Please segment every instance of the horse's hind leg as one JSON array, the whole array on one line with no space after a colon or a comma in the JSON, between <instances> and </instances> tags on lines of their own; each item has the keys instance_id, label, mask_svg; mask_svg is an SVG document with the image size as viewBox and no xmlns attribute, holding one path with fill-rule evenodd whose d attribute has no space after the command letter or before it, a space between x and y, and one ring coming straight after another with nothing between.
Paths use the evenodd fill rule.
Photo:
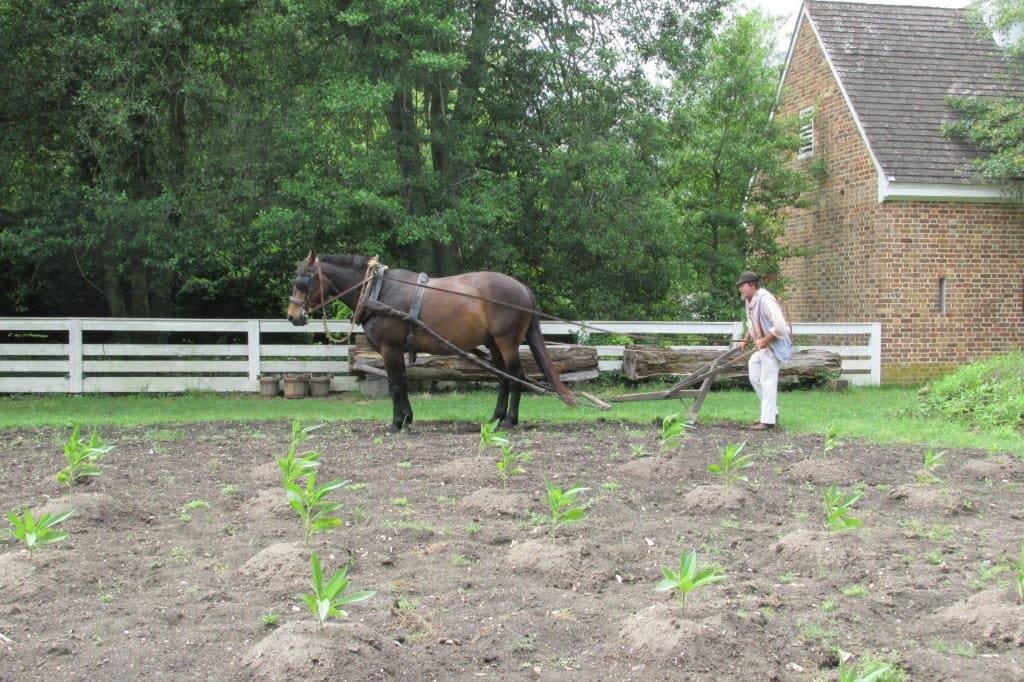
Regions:
<instances>
[{"instance_id":1,"label":"horse's hind leg","mask_svg":"<svg viewBox=\"0 0 1024 682\"><path fill-rule=\"evenodd\" d=\"M393 418L389 431L396 434L405 426L412 423L413 415L409 400L405 372L404 358L402 349L389 346L381 347L381 352L387 374L389 389L393 405Z\"/></svg>"},{"instance_id":2,"label":"horse's hind leg","mask_svg":"<svg viewBox=\"0 0 1024 682\"><path fill-rule=\"evenodd\" d=\"M507 413L507 407L509 392L509 381L505 379L499 379L497 403L489 422L504 420ZM492 337L489 337L485 343L490 352L491 360L495 367L503 372L507 371L501 350Z\"/></svg>"},{"instance_id":3,"label":"horse's hind leg","mask_svg":"<svg viewBox=\"0 0 1024 682\"><path fill-rule=\"evenodd\" d=\"M518 383L506 380L502 384L508 397L507 409L501 421L502 428L512 428L518 424L518 415L522 386ZM525 376L519 356L519 345L518 340L505 339L499 345L501 351L499 356L503 358L506 372L522 380ZM499 402L503 394L499 393Z\"/></svg>"}]
</instances>

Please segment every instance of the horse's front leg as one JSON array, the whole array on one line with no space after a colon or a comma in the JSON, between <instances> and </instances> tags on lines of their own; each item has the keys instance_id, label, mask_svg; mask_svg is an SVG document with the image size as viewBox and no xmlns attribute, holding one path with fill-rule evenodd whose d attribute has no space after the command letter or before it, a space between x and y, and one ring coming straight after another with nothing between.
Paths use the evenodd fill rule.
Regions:
<instances>
[{"instance_id":1,"label":"horse's front leg","mask_svg":"<svg viewBox=\"0 0 1024 682\"><path fill-rule=\"evenodd\" d=\"M404 359L402 349L389 346L381 347L381 352L387 375L389 390L393 405L393 418L388 432L397 433L405 426L412 423L413 415L408 396L408 391L405 373Z\"/></svg>"}]
</instances>

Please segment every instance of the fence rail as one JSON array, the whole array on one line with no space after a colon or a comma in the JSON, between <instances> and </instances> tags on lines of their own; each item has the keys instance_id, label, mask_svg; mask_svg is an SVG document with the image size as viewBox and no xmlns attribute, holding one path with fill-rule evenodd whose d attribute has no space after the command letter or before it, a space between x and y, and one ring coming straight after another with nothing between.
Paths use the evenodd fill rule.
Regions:
<instances>
[{"instance_id":1,"label":"fence rail","mask_svg":"<svg viewBox=\"0 0 1024 682\"><path fill-rule=\"evenodd\" d=\"M258 392L260 374L305 372L331 374L331 391L347 391L356 389L356 377L348 373L349 346L324 343L295 342L294 334L306 341L323 333L322 322L296 328L285 320L211 320L120 318L0 318L0 393L97 393L206 391L223 392ZM826 337L830 345L803 344L799 347L819 347L838 353L842 359L842 376L855 384L878 385L881 377L881 325L877 323L795 323L794 331L799 341L812 337ZM741 322L689 322L583 321L578 323L544 322L541 326L544 337L564 337L606 332L652 336L691 335L721 338L721 350L744 333ZM623 349L622 345L597 345L600 372L621 370ZM129 332L137 337L154 334L154 341L108 342L89 337ZM198 337L195 343L184 343L182 338L212 334L238 336L226 343L210 343ZM350 326L345 321L327 323L332 334L346 334ZM159 340L170 333L179 339L172 344Z\"/></svg>"}]
</instances>

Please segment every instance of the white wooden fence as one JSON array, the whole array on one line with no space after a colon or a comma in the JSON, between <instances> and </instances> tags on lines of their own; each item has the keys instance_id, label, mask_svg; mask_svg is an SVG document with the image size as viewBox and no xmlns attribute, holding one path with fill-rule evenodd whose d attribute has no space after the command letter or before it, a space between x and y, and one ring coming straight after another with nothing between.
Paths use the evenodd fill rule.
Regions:
<instances>
[{"instance_id":1,"label":"white wooden fence","mask_svg":"<svg viewBox=\"0 0 1024 682\"><path fill-rule=\"evenodd\" d=\"M356 388L356 377L348 374L348 346L327 343L323 338L323 322L315 321L304 327L295 327L285 320L213 320L118 318L0 318L0 393L105 393L210 391L221 392L258 392L260 374L305 372L331 374L331 391L348 391ZM795 324L793 329L799 339L816 336L849 339L850 345L818 346L841 354L843 376L855 384L878 385L881 377L881 325L877 323ZM740 322L644 322L596 321L577 323L543 322L542 330L546 337L576 335L585 324L595 333L610 332L653 336L689 334L721 337L723 351L729 340L738 339L744 331ZM623 346L598 346L600 372L620 370ZM118 332L131 333L136 337L154 334L154 342L110 343L89 338ZM203 343L201 337L213 334L238 338L229 343ZM200 337L193 342L160 343L155 340L169 333L180 339ZM343 335L349 330L348 322L330 322L331 334ZM309 343L311 334L318 343Z\"/></svg>"}]
</instances>

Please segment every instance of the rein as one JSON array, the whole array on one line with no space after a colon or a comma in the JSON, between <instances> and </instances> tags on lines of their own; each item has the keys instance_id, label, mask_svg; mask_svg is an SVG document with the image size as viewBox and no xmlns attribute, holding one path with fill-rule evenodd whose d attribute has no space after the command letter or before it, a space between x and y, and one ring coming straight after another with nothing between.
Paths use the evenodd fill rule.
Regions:
<instances>
[{"instance_id":1,"label":"rein","mask_svg":"<svg viewBox=\"0 0 1024 682\"><path fill-rule=\"evenodd\" d=\"M608 330L579 321L563 318L545 313L539 310L464 292L445 289L419 282L405 282L391 278L386 273L387 266L380 264L378 257L374 256L368 263L363 279L344 290L325 299L324 277L318 261L315 267L320 286L321 302L315 306L307 307L307 314L322 309L325 336L333 343L344 343L348 341L340 341L329 333L326 315L326 306L356 289L361 287L357 305L350 320L350 330L346 336L350 340L357 320L365 305L369 287L375 276L377 268L382 268L381 276L392 281L438 292L483 301L499 306L518 310L535 314L542 319L577 326L581 329L599 333L625 335L635 339L647 339L647 337Z\"/></svg>"}]
</instances>

